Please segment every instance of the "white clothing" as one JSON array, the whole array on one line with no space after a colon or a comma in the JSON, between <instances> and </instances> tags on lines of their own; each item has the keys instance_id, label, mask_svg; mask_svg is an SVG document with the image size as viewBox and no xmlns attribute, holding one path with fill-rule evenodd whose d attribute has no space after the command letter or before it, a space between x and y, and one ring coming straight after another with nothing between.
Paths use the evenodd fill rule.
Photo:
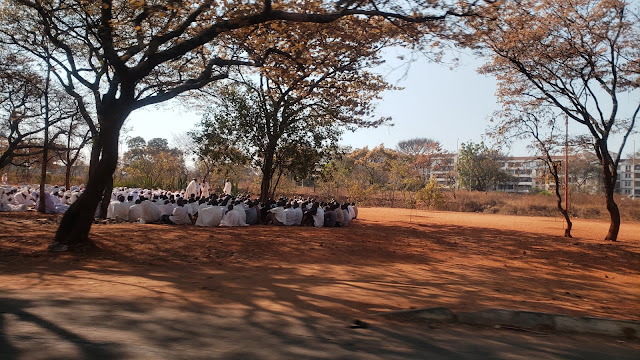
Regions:
<instances>
[{"instance_id":1,"label":"white clothing","mask_svg":"<svg viewBox=\"0 0 640 360\"><path fill-rule=\"evenodd\" d=\"M316 227L323 227L324 225L324 210L321 208L319 206L315 215L313 215L314 225Z\"/></svg>"},{"instance_id":2,"label":"white clothing","mask_svg":"<svg viewBox=\"0 0 640 360\"><path fill-rule=\"evenodd\" d=\"M335 208L336 216L336 223L340 225L343 225L344 223L344 214L340 206L336 210Z\"/></svg>"},{"instance_id":3,"label":"white clothing","mask_svg":"<svg viewBox=\"0 0 640 360\"><path fill-rule=\"evenodd\" d=\"M192 224L192 223L186 208L181 206L178 206L173 209L173 212L171 216L169 216L169 220L175 224Z\"/></svg>"},{"instance_id":4,"label":"white clothing","mask_svg":"<svg viewBox=\"0 0 640 360\"><path fill-rule=\"evenodd\" d=\"M226 226L230 227L237 226L249 226L242 219L240 214L237 210L233 209L233 210L228 211L224 216L220 223L220 226Z\"/></svg>"},{"instance_id":5,"label":"white clothing","mask_svg":"<svg viewBox=\"0 0 640 360\"><path fill-rule=\"evenodd\" d=\"M219 226L222 219L223 213L221 208L217 206L211 206L200 209L198 213L198 217L196 221L196 226Z\"/></svg>"},{"instance_id":6,"label":"white clothing","mask_svg":"<svg viewBox=\"0 0 640 360\"><path fill-rule=\"evenodd\" d=\"M201 186L201 197L205 198L209 197L210 193L209 192L209 185L205 180Z\"/></svg>"},{"instance_id":7,"label":"white clothing","mask_svg":"<svg viewBox=\"0 0 640 360\"><path fill-rule=\"evenodd\" d=\"M269 210L269 212L273 214L278 221L286 225L287 221L287 216L286 216L284 207L280 206L279 206Z\"/></svg>"},{"instance_id":8,"label":"white clothing","mask_svg":"<svg viewBox=\"0 0 640 360\"><path fill-rule=\"evenodd\" d=\"M188 185L185 190L185 198L190 198L192 194L197 197L200 195L200 184L199 184L194 180L192 180Z\"/></svg>"},{"instance_id":9,"label":"white clothing","mask_svg":"<svg viewBox=\"0 0 640 360\"><path fill-rule=\"evenodd\" d=\"M303 217L304 214L301 208L299 207L294 209L295 215L294 224L292 225L301 225L301 224Z\"/></svg>"},{"instance_id":10,"label":"white clothing","mask_svg":"<svg viewBox=\"0 0 640 360\"><path fill-rule=\"evenodd\" d=\"M146 222L156 222L160 220L162 213L156 204L148 200L144 200L146 201L141 202L140 206L142 207L142 219Z\"/></svg>"},{"instance_id":11,"label":"white clothing","mask_svg":"<svg viewBox=\"0 0 640 360\"><path fill-rule=\"evenodd\" d=\"M142 218L143 218L143 209L141 205L139 204L135 204L131 206L130 207L128 213L128 221L133 221L133 222L137 221Z\"/></svg>"},{"instance_id":12,"label":"white clothing","mask_svg":"<svg viewBox=\"0 0 640 360\"><path fill-rule=\"evenodd\" d=\"M170 203L166 204L158 206L161 212L161 215L172 215L175 205Z\"/></svg>"},{"instance_id":13,"label":"white clothing","mask_svg":"<svg viewBox=\"0 0 640 360\"><path fill-rule=\"evenodd\" d=\"M125 221L128 221L129 208L124 202L116 201L112 201L109 205L107 212L107 219L117 219Z\"/></svg>"},{"instance_id":14,"label":"white clothing","mask_svg":"<svg viewBox=\"0 0 640 360\"><path fill-rule=\"evenodd\" d=\"M239 214L243 222L246 223L246 212L244 204L236 204L238 205L234 205L234 210L236 210Z\"/></svg>"},{"instance_id":15,"label":"white clothing","mask_svg":"<svg viewBox=\"0 0 640 360\"><path fill-rule=\"evenodd\" d=\"M232 187L231 183L228 181L226 181L223 189L223 193L226 195L231 195Z\"/></svg>"},{"instance_id":16,"label":"white clothing","mask_svg":"<svg viewBox=\"0 0 640 360\"><path fill-rule=\"evenodd\" d=\"M351 217L351 219L354 219L356 216L355 211L352 205L348 205L348 207L347 208Z\"/></svg>"},{"instance_id":17,"label":"white clothing","mask_svg":"<svg viewBox=\"0 0 640 360\"><path fill-rule=\"evenodd\" d=\"M284 213L286 217L286 222L284 222L285 225L290 226L295 225L295 221L297 216L296 212L294 208L288 208L284 210Z\"/></svg>"},{"instance_id":18,"label":"white clothing","mask_svg":"<svg viewBox=\"0 0 640 360\"><path fill-rule=\"evenodd\" d=\"M188 203L183 206L186 208L190 215L195 215L198 211L199 207L198 203L194 203Z\"/></svg>"},{"instance_id":19,"label":"white clothing","mask_svg":"<svg viewBox=\"0 0 640 360\"><path fill-rule=\"evenodd\" d=\"M349 223L351 219L351 216L348 210L346 209L342 209L342 210L344 217L343 226L348 226Z\"/></svg>"}]
</instances>

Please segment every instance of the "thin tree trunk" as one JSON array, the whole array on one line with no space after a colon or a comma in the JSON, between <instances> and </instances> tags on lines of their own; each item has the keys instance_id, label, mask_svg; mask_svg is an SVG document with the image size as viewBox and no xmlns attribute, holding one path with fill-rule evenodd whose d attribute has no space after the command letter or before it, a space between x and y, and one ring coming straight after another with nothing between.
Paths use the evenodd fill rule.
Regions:
<instances>
[{"instance_id":1,"label":"thin tree trunk","mask_svg":"<svg viewBox=\"0 0 640 360\"><path fill-rule=\"evenodd\" d=\"M270 195L270 187L272 179L273 173L273 159L274 151L269 147L265 153L263 165L261 169L263 174L261 182L260 195L260 201L265 204Z\"/></svg>"},{"instance_id":2,"label":"thin tree trunk","mask_svg":"<svg viewBox=\"0 0 640 360\"><path fill-rule=\"evenodd\" d=\"M45 111L44 122L44 134L43 151L41 171L40 188L40 193L38 211L42 213L46 212L45 190L46 180L47 167L48 163L49 135L49 96L50 74L51 70L50 66L47 66L47 73L45 86L44 93L44 107Z\"/></svg>"},{"instance_id":3,"label":"thin tree trunk","mask_svg":"<svg viewBox=\"0 0 640 360\"><path fill-rule=\"evenodd\" d=\"M564 217L567 227L564 233L564 237L572 238L571 231L572 227L572 223L567 209L563 208L562 203L562 197L560 191L560 183L558 173L558 169L557 165L552 165L552 176L554 177L555 187L555 192L557 200L557 205L558 209ZM547 154L547 161L552 161L548 153Z\"/></svg>"},{"instance_id":4,"label":"thin tree trunk","mask_svg":"<svg viewBox=\"0 0 640 360\"><path fill-rule=\"evenodd\" d=\"M613 184L605 179L605 193L606 203L607 209L610 215L610 226L607 234L604 240L617 241L617 237L619 232L621 222L619 209L615 201L614 196L615 180L613 180Z\"/></svg>"}]
</instances>

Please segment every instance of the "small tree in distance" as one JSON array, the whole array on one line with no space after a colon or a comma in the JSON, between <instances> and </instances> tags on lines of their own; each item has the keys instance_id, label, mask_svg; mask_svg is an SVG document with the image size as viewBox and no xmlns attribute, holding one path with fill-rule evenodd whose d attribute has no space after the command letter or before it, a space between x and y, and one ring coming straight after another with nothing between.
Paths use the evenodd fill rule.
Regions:
<instances>
[{"instance_id":1,"label":"small tree in distance","mask_svg":"<svg viewBox=\"0 0 640 360\"><path fill-rule=\"evenodd\" d=\"M500 168L505 157L496 150L488 148L483 142L477 144L470 142L468 143L462 143L459 152L457 163L460 186L471 190L488 192L500 183L510 180L511 175Z\"/></svg>"}]
</instances>

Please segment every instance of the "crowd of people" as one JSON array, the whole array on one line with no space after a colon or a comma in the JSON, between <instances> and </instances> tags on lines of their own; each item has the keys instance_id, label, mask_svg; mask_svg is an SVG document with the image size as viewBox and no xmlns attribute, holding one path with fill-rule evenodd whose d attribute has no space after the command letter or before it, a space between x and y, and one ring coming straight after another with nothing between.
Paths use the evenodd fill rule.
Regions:
<instances>
[{"instance_id":1,"label":"crowd of people","mask_svg":"<svg viewBox=\"0 0 640 360\"><path fill-rule=\"evenodd\" d=\"M21 212L35 209L39 206L40 192L39 186L31 185L27 185L18 187L14 186L4 185L0 187L0 212ZM64 213L73 202L75 202L83 190L83 186L72 186L69 190L62 187L46 185L44 193L44 200L45 212L50 214L59 213Z\"/></svg>"},{"instance_id":2,"label":"crowd of people","mask_svg":"<svg viewBox=\"0 0 640 360\"><path fill-rule=\"evenodd\" d=\"M111 201L107 209L107 218L115 222L127 222L181 224L212 227L217 226L246 226L260 224L283 226L301 226L330 227L347 226L358 214L358 208L354 202L340 203L334 200L323 202L301 197L283 198L262 202L247 195L233 195L231 183L227 180L221 194L209 193L209 188L205 183L201 184L194 178L184 190L175 192L160 189L116 188L112 191ZM39 188L32 186L15 187L3 185L0 189L0 211L26 211L37 208L40 194ZM75 186L69 189L48 185L45 189L45 209L47 213L62 213L76 200L83 190L82 186Z\"/></svg>"}]
</instances>

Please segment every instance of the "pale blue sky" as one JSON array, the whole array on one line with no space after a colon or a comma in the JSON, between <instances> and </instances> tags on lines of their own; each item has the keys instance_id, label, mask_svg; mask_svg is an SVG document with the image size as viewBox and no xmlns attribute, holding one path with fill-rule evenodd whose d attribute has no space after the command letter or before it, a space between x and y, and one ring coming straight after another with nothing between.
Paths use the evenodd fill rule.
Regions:
<instances>
[{"instance_id":1,"label":"pale blue sky","mask_svg":"<svg viewBox=\"0 0 640 360\"><path fill-rule=\"evenodd\" d=\"M386 76L390 82L405 89L385 92L377 110L378 116L389 116L393 118L394 126L385 126L375 129L360 129L353 133L349 132L345 133L342 143L357 148L367 146L374 147L382 143L387 147L394 148L399 141L420 137L428 137L441 142L446 150L455 151L457 142L480 141L488 124L488 118L498 107L494 95L496 82L493 78L477 74L475 69L481 63L468 57L462 57L462 64L452 69L448 65L431 63L424 59L411 63L405 77L405 69L391 70L401 64L392 59L380 68L380 72ZM192 110L180 105L175 100L159 107L151 107L139 110L132 114L126 125L131 129L125 136L141 136L148 140L155 137L164 137L171 141L174 134L179 134L193 128L200 119L196 109Z\"/></svg>"},{"instance_id":2,"label":"pale blue sky","mask_svg":"<svg viewBox=\"0 0 640 360\"><path fill-rule=\"evenodd\" d=\"M383 143L387 148L395 148L398 142L417 137L427 137L439 141L445 150L455 152L457 144L470 141L479 142L490 124L489 119L493 112L499 108L495 98L496 82L493 77L478 74L476 70L483 61L464 54L459 54L460 61L458 66L452 68L446 64L436 64L423 59L411 63L407 73L404 69L391 70L402 64L392 56L388 56L388 63L380 68L380 73L385 75L390 82L405 89L384 93L377 110L378 116L389 116L393 118L394 126L384 126L374 129L360 129L353 133L346 132L341 143L356 148L367 146L371 148ZM192 109L176 100L157 107L150 107L136 111L130 117L126 124L130 130L124 136L141 136L147 140L157 137L162 137L172 141L174 137L194 128L200 118L197 109ZM518 156L530 155L527 150L525 142L512 144L509 155ZM640 144L640 138L632 136L624 152L626 155L632 151L634 138ZM578 130L578 124L570 124L570 134Z\"/></svg>"}]
</instances>

